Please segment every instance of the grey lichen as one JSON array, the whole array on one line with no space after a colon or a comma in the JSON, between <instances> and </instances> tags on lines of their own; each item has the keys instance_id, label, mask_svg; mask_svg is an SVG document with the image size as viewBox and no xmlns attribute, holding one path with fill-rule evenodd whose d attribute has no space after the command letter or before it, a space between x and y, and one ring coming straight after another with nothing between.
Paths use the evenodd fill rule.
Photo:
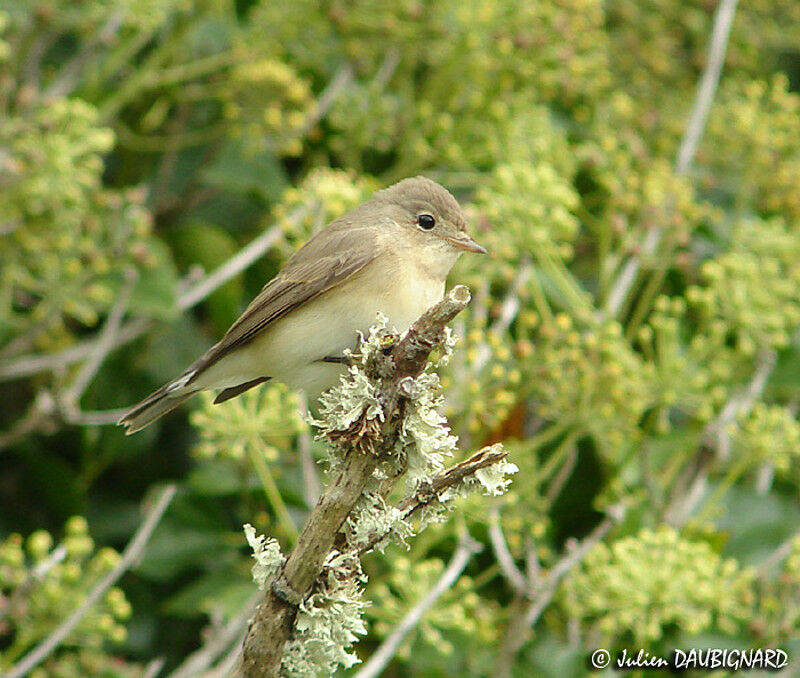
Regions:
<instances>
[{"instance_id":1,"label":"grey lichen","mask_svg":"<svg viewBox=\"0 0 800 678\"><path fill-rule=\"evenodd\" d=\"M447 329L439 356L415 376L403 377L397 385L402 420L397 423L395 436L389 438L359 498L341 528L335 550L329 554L311 592L298 607L293 633L284 649L280 671L286 676L331 676L338 666L348 667L360 660L350 649L359 636L365 633L363 587L365 581L359 557L372 549L382 549L391 541L404 542L432 521L439 520L458 497L480 487L487 494L501 494L510 483L506 475L517 471L515 466L504 461L464 471L466 462L456 465L460 472L445 471L445 459L454 455L457 441L442 413L441 383L435 369L448 360L456 340ZM329 469L340 472L352 438L341 438L341 432L360 432L372 427L372 436L391 421L386 409L384 360L399 338L397 332L388 327L386 318L381 315L362 339L357 352L348 352L349 368L339 384L321 397L318 418L311 421L319 430L319 438L327 438ZM257 561L252 573L261 588L278 571L283 560L276 541L259 537L250 525L244 527ZM390 488L402 473L406 473L406 499L394 506L387 504ZM493 452L499 458L506 453L496 448L486 448L482 453ZM376 455L375 448L365 447L357 454Z\"/></svg>"},{"instance_id":2,"label":"grey lichen","mask_svg":"<svg viewBox=\"0 0 800 678\"><path fill-rule=\"evenodd\" d=\"M249 524L245 524L243 528L248 542L253 550L253 557L256 561L252 569L252 576L260 590L264 590L268 581L278 570L282 564L284 559L277 540L261 535L257 536L255 528Z\"/></svg>"},{"instance_id":3,"label":"grey lichen","mask_svg":"<svg viewBox=\"0 0 800 678\"><path fill-rule=\"evenodd\" d=\"M331 676L340 665L347 668L360 661L355 653L348 651L359 636L366 634L367 629L363 619L363 612L367 604L363 599L363 584L366 579L362 572L358 557L354 554L342 554L334 551L328 558L315 590L299 607L294 636L287 645L282 662L282 675L292 678Z\"/></svg>"}]
</instances>

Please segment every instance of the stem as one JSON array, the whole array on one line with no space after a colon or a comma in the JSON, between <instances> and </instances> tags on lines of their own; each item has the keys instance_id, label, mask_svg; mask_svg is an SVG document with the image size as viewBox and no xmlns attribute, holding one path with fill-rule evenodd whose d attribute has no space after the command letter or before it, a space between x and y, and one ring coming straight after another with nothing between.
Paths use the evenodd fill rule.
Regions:
<instances>
[{"instance_id":1,"label":"stem","mask_svg":"<svg viewBox=\"0 0 800 678\"><path fill-rule=\"evenodd\" d=\"M559 444L556 449L542 466L539 471L537 480L541 482L551 477L555 473L557 468L567 459L571 450L580 434L578 431L571 431Z\"/></svg>"},{"instance_id":2,"label":"stem","mask_svg":"<svg viewBox=\"0 0 800 678\"><path fill-rule=\"evenodd\" d=\"M249 445L247 446L253 466L258 476L269 502L272 507L284 533L294 543L298 536L298 531L292 520L288 510L266 462L267 449L260 437L253 436Z\"/></svg>"},{"instance_id":3,"label":"stem","mask_svg":"<svg viewBox=\"0 0 800 678\"><path fill-rule=\"evenodd\" d=\"M545 324L552 325L554 322L554 315L545 295L539 279L535 271L533 271L530 277L531 285L531 292L534 303Z\"/></svg>"},{"instance_id":4,"label":"stem","mask_svg":"<svg viewBox=\"0 0 800 678\"><path fill-rule=\"evenodd\" d=\"M626 339L630 342L635 338L637 330L644 320L651 309L653 299L662 286L667 271L667 267L666 263L667 259L666 255L659 259L660 262L658 267L651 275L643 291L638 300L627 326L625 334Z\"/></svg>"}]
</instances>

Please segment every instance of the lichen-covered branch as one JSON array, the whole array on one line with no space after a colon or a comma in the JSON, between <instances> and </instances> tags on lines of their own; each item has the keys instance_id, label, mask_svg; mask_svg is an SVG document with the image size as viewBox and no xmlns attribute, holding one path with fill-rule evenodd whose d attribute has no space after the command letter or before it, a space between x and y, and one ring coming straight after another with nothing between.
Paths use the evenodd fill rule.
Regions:
<instances>
[{"instance_id":1,"label":"lichen-covered branch","mask_svg":"<svg viewBox=\"0 0 800 678\"><path fill-rule=\"evenodd\" d=\"M273 579L256 611L245 639L238 675L249 677L278 676L285 645L293 630L299 606L309 594L334 546L338 534L363 494L368 482L393 446L403 420L405 379L422 373L430 354L444 339L446 326L469 302L470 296L466 287L458 286L443 300L418 319L402 339L387 330L381 338L383 349L372 356L365 370L374 385L379 412L364 410L342 430L326 430L326 435L343 453L328 487L324 490L286 561Z\"/></svg>"}]
</instances>

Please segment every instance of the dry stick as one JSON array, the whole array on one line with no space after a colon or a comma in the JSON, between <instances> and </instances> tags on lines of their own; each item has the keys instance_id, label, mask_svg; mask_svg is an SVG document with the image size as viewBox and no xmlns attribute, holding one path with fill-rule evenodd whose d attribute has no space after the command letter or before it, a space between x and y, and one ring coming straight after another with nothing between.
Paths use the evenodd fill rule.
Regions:
<instances>
[{"instance_id":1,"label":"dry stick","mask_svg":"<svg viewBox=\"0 0 800 678\"><path fill-rule=\"evenodd\" d=\"M715 15L706 66L697 90L689 120L677 154L674 169L676 176L683 176L688 171L695 156L700 139L704 130L723 66L731 27L738 0L721 0ZM613 285L607 299L605 310L606 315L612 317L617 315L638 274L642 258L653 255L661 240L664 231L656 226L648 231L639 253L631 256Z\"/></svg>"},{"instance_id":2,"label":"dry stick","mask_svg":"<svg viewBox=\"0 0 800 678\"><path fill-rule=\"evenodd\" d=\"M480 551L482 547L465 532L461 536L458 546L448 565L434 585L418 603L414 605L353 678L374 678L382 672L397 652L407 634L419 624L425 614L445 592L451 588L466 566L472 555Z\"/></svg>"},{"instance_id":3,"label":"dry stick","mask_svg":"<svg viewBox=\"0 0 800 678\"><path fill-rule=\"evenodd\" d=\"M336 536L360 497L369 479L394 441L401 421L400 411L402 404L398 386L405 377L418 375L423 369L430 353L443 339L445 326L466 307L470 297L466 287L456 286L446 298L422 315L375 369L382 379L378 390L384 411L382 431L373 420L361 420L348 432L342 432L338 443L345 451L335 476L323 492L281 570L272 582L256 612L247 633L237 674L248 678L277 676L286 643L294 627L298 606L310 592L334 543Z\"/></svg>"},{"instance_id":4,"label":"dry stick","mask_svg":"<svg viewBox=\"0 0 800 678\"><path fill-rule=\"evenodd\" d=\"M800 539L800 531L797 531L788 537L759 564L757 570L759 575L762 579L767 577L771 569L776 566L790 555L797 540Z\"/></svg>"},{"instance_id":5,"label":"dry stick","mask_svg":"<svg viewBox=\"0 0 800 678\"><path fill-rule=\"evenodd\" d=\"M243 606L241 611L197 650L186 658L169 676L169 678L193 678L208 670L221 654L230 647L233 642L241 635L256 605L262 596L259 591Z\"/></svg>"},{"instance_id":6,"label":"dry stick","mask_svg":"<svg viewBox=\"0 0 800 678\"><path fill-rule=\"evenodd\" d=\"M318 123L325 117L341 94L351 83L353 79L353 69L350 64L346 64L338 69L332 80L321 93L317 100L316 105L312 112L305 121L299 132L295 136L304 137Z\"/></svg>"},{"instance_id":7,"label":"dry stick","mask_svg":"<svg viewBox=\"0 0 800 678\"><path fill-rule=\"evenodd\" d=\"M218 288L247 268L279 240L282 230L280 225L274 225L207 276L192 286L178 297L176 305L179 311L184 311L203 300ZM0 380L8 380L17 379L56 369L60 369L68 365L85 360L93 354L102 338L94 338L75 345L57 354L24 356L0 366ZM116 334L112 349L115 349L136 339L146 333L154 324L150 319L139 318L123 325ZM300 209L290 213L288 219L299 221L305 214L305 210Z\"/></svg>"},{"instance_id":8,"label":"dry stick","mask_svg":"<svg viewBox=\"0 0 800 678\"><path fill-rule=\"evenodd\" d=\"M111 423L108 412L97 412L85 413L80 410L79 399L97 372L114 345L137 278L136 270L128 270L125 275L126 279L118 297L89 356L71 385L55 395L46 390L40 391L24 416L18 421L8 433L0 434L0 449L10 446L35 431L40 430L48 424L54 425L57 415L64 420L74 424L99 423Z\"/></svg>"},{"instance_id":9,"label":"dry stick","mask_svg":"<svg viewBox=\"0 0 800 678\"><path fill-rule=\"evenodd\" d=\"M225 283L243 271L270 249L280 238L282 231L281 224L276 224L267 230L210 274L179 295L176 306L181 311L187 310L204 299ZM95 351L99 338L94 338L79 343L56 354L22 356L12 361L0 364L0 381L18 379L49 371L57 370L86 359ZM154 323L150 319L138 318L123 325L117 333L112 349L116 349L138 338L150 330ZM293 223L299 222L307 213L307 207L301 207L290 212L286 219Z\"/></svg>"},{"instance_id":10,"label":"dry stick","mask_svg":"<svg viewBox=\"0 0 800 678\"><path fill-rule=\"evenodd\" d=\"M156 678L163 668L166 661L163 657L159 657L152 660L146 665L140 678Z\"/></svg>"},{"instance_id":11,"label":"dry stick","mask_svg":"<svg viewBox=\"0 0 800 678\"><path fill-rule=\"evenodd\" d=\"M5 678L21 678L48 657L74 629L82 619L101 598L141 556L148 541L176 492L175 485L169 485L163 491L158 500L148 512L146 518L124 550L118 564L101 579L89 593L81 605L43 641L27 654L5 674Z\"/></svg>"},{"instance_id":12,"label":"dry stick","mask_svg":"<svg viewBox=\"0 0 800 678\"><path fill-rule=\"evenodd\" d=\"M56 78L45 90L42 95L42 99L46 101L65 96L71 93L77 85L83 69L92 59L97 48L105 46L115 37L125 17L125 11L116 11L109 18L107 22L83 48L80 52L63 66L57 74Z\"/></svg>"},{"instance_id":13,"label":"dry stick","mask_svg":"<svg viewBox=\"0 0 800 678\"><path fill-rule=\"evenodd\" d=\"M559 583L573 567L583 560L589 551L605 537L612 527L623 519L627 509L622 503L609 508L603 521L595 527L591 533L561 557L543 580L531 583L528 593L529 600L520 608L517 616L509 622L508 630L498 656L497 677L503 678L511 675L511 667L517 654L527 640L529 630L536 622L555 594Z\"/></svg>"},{"instance_id":14,"label":"dry stick","mask_svg":"<svg viewBox=\"0 0 800 678\"><path fill-rule=\"evenodd\" d=\"M251 242L219 267L180 296L177 302L177 306L180 311L189 309L204 299L217 289L250 266L274 245L280 238L283 232L281 225L274 225ZM300 208L289 214L287 219L292 222L300 221L306 214L306 208Z\"/></svg>"}]
</instances>

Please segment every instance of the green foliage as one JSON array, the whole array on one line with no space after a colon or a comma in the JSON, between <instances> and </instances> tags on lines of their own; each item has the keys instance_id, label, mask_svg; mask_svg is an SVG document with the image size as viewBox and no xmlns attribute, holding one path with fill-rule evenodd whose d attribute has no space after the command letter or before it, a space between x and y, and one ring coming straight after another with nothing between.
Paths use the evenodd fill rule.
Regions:
<instances>
[{"instance_id":1,"label":"green foliage","mask_svg":"<svg viewBox=\"0 0 800 678\"><path fill-rule=\"evenodd\" d=\"M499 528L512 564L533 581L535 596L571 541L592 533L607 506L621 502L629 512L576 567L506 667L514 675L583 675L589 644L602 636L617 645L697 641L712 632L741 647L786 642L798 634L797 520L800 374L800 115L800 4L791 0L755 0L737 5L721 77L697 151L686 172L675 165L707 56L717 3L667 0L569 1L402 0L398 2L220 0L0 0L0 414L1 664L8 668L72 609L113 562L106 545L122 546L134 531L137 504L150 486L169 479L182 489L137 568L91 616L37 675L126 675L158 655L172 668L243 606L250 565L239 527L247 522L287 553L315 497L324 451L299 413L297 396L273 382L219 406L198 397L190 421L174 414L130 439L100 424L171 377L218 338L286 258L321 227L396 179L422 172L451 188L468 212L471 233L492 255L462 259L452 277L471 286L474 300L453 328L461 339L447 364L438 367L445 398L419 402L403 438L430 455L409 475L417 481L454 451L502 441L521 472L503 499L462 498L463 521L486 547L408 638L385 675L497 675L531 594L515 590L497 543ZM432 585L453 547L452 520L409 540L405 557L392 550L365 559L370 625L358 651L363 660ZM202 273L226 264L245 244L274 227L267 255L201 300L187 295ZM360 508L363 534L380 524L402 539L418 529L393 523L382 495L373 492ZM54 554L53 535L74 514L86 515L100 548L96 552L81 521L71 520L63 544L72 548L36 582L29 577ZM133 604L129 638L124 636L126 598ZM439 378L428 372L417 381L423 391ZM177 610L187 620L178 632L170 615ZM111 343L95 354L100 335ZM355 388L353 408L366 396Z\"/></svg>"},{"instance_id":2,"label":"green foliage","mask_svg":"<svg viewBox=\"0 0 800 678\"><path fill-rule=\"evenodd\" d=\"M498 640L497 618L498 610L493 606L486 606L474 589L474 582L471 577L462 576L448 592L442 597L399 651L400 656L407 659L413 649L416 636L424 643L431 646L435 654L445 657L453 654L460 643L472 642L479 646L494 644ZM413 562L406 556L400 555L394 557L392 573L388 579L374 587L371 592L371 604L367 609L367 615L374 620L374 633L381 638L389 634L414 604L420 600L433 586L442 573L445 564L439 559L430 559Z\"/></svg>"},{"instance_id":3,"label":"green foliage","mask_svg":"<svg viewBox=\"0 0 800 678\"><path fill-rule=\"evenodd\" d=\"M563 590L568 611L598 628L605 640L612 639L616 642L632 639L639 647L660 639L668 626L677 625L691 637L715 628L731 634L751 618L754 599L753 571L741 570L734 559L721 559L707 543L685 540L674 530L663 526L656 531L643 530L634 536L621 539L608 546L599 543L585 558L579 569L565 581Z\"/></svg>"},{"instance_id":4,"label":"green foliage","mask_svg":"<svg viewBox=\"0 0 800 678\"><path fill-rule=\"evenodd\" d=\"M0 634L4 649L0 662L8 669L18 657L43 640L71 613L82 603L95 584L117 564L119 556L113 549L106 547L97 549L88 532L88 525L84 517L74 516L66 522L63 540L54 548L53 536L45 530L38 530L24 539L18 534L12 534L0 543L0 593L4 601L4 623ZM109 666L104 650L105 643L120 645L127 637L125 622L131 617L131 606L121 588L112 587L66 639L64 648L39 671L39 675L78 676L91 667Z\"/></svg>"}]
</instances>

